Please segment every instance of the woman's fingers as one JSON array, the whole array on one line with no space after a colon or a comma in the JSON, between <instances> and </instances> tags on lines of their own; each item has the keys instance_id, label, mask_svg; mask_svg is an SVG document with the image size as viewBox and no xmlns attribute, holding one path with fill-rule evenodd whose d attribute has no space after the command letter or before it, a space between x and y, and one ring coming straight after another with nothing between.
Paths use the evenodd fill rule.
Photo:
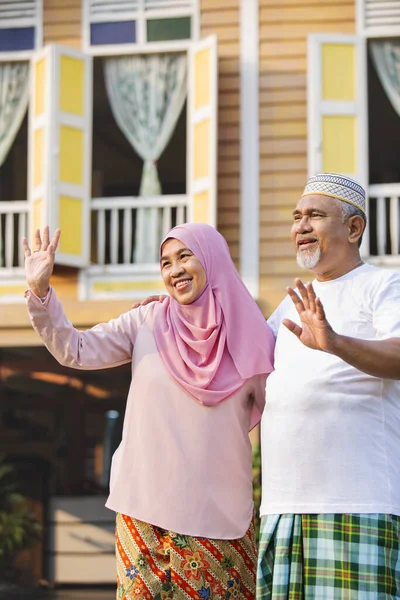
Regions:
<instances>
[{"instance_id":1,"label":"woman's fingers","mask_svg":"<svg viewBox=\"0 0 400 600\"><path fill-rule=\"evenodd\" d=\"M31 256L31 250L27 241L26 237L23 237L22 240L22 245L24 253L24 256L27 257Z\"/></svg>"},{"instance_id":2,"label":"woman's fingers","mask_svg":"<svg viewBox=\"0 0 400 600\"><path fill-rule=\"evenodd\" d=\"M150 303L159 301L162 302L165 296L153 295L146 298L140 302L138 302L132 305L131 308L132 309L138 308L140 306L145 306Z\"/></svg>"},{"instance_id":3,"label":"woman's fingers","mask_svg":"<svg viewBox=\"0 0 400 600\"><path fill-rule=\"evenodd\" d=\"M43 230L43 236L41 245L41 249L42 251L46 251L50 243L50 238L49 227L47 226L45 226Z\"/></svg>"},{"instance_id":4,"label":"woman's fingers","mask_svg":"<svg viewBox=\"0 0 400 600\"><path fill-rule=\"evenodd\" d=\"M54 252L57 250L58 245L61 233L61 231L60 229L56 229L53 236L51 243L52 248Z\"/></svg>"},{"instance_id":5,"label":"woman's fingers","mask_svg":"<svg viewBox=\"0 0 400 600\"><path fill-rule=\"evenodd\" d=\"M22 238L22 244L25 256L26 257L31 256L31 254L36 252L43 251L47 251L51 253L55 252L58 246L61 232L58 228L55 231L52 239L50 243L50 231L47 225L43 230L43 236L41 236L40 229L36 229L34 233L34 240L33 245L31 250L28 243L26 237Z\"/></svg>"},{"instance_id":6,"label":"woman's fingers","mask_svg":"<svg viewBox=\"0 0 400 600\"><path fill-rule=\"evenodd\" d=\"M34 252L40 251L41 249L42 242L41 239L40 229L36 229L34 235L34 242L32 250Z\"/></svg>"},{"instance_id":7,"label":"woman's fingers","mask_svg":"<svg viewBox=\"0 0 400 600\"><path fill-rule=\"evenodd\" d=\"M131 306L131 310L139 307L140 306L144 306L152 302L161 302L161 303L169 296L165 295L155 295L148 297L140 302L135 303Z\"/></svg>"}]
</instances>

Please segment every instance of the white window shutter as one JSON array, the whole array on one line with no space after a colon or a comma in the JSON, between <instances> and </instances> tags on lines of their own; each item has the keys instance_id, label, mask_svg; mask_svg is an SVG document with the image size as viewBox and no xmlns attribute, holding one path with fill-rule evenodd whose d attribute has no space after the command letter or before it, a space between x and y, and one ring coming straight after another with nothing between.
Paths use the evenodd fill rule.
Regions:
<instances>
[{"instance_id":1,"label":"white window shutter","mask_svg":"<svg viewBox=\"0 0 400 600\"><path fill-rule=\"evenodd\" d=\"M127 20L135 17L140 9L141 7L141 0L118 0L118 3L113 0L85 0L89 2L89 16L90 22L114 20Z\"/></svg>"},{"instance_id":2,"label":"white window shutter","mask_svg":"<svg viewBox=\"0 0 400 600\"><path fill-rule=\"evenodd\" d=\"M143 0L144 4L144 9L147 11L152 11L175 10L186 10L191 11L194 7L194 0L167 0L167 2L164 0Z\"/></svg>"},{"instance_id":3,"label":"white window shutter","mask_svg":"<svg viewBox=\"0 0 400 600\"><path fill-rule=\"evenodd\" d=\"M78 267L88 266L90 259L91 164L92 82L92 58L74 49L51 45L36 53L32 60L32 83L29 136L28 194L31 212L30 234L36 229L49 225L52 233L58 227L62 233L56 261L60 264Z\"/></svg>"},{"instance_id":4,"label":"white window shutter","mask_svg":"<svg viewBox=\"0 0 400 600\"><path fill-rule=\"evenodd\" d=\"M191 207L189 213L190 221L199 222L204 222L216 227L217 213L217 127L218 105L217 40L215 36L210 36L197 43L193 43L189 52L188 120L188 186L191 199Z\"/></svg>"},{"instance_id":5,"label":"white window shutter","mask_svg":"<svg viewBox=\"0 0 400 600\"><path fill-rule=\"evenodd\" d=\"M400 4L399 0L357 0L357 29L358 33L367 37L385 37L400 36Z\"/></svg>"},{"instance_id":6,"label":"white window shutter","mask_svg":"<svg viewBox=\"0 0 400 600\"><path fill-rule=\"evenodd\" d=\"M35 28L35 48L41 48L43 41L43 0L14 0L6 2L0 2L0 29L26 28L31 27Z\"/></svg>"},{"instance_id":7,"label":"white window shutter","mask_svg":"<svg viewBox=\"0 0 400 600\"><path fill-rule=\"evenodd\" d=\"M34 26L39 10L39 3L35 0L15 0L12 2L4 2L0 3L0 18L1 28L10 28L18 26Z\"/></svg>"},{"instance_id":8,"label":"white window shutter","mask_svg":"<svg viewBox=\"0 0 400 600\"><path fill-rule=\"evenodd\" d=\"M146 48L148 44L154 44L158 41L147 41L147 24L153 20L163 20L185 18L191 18L191 34L188 38L195 40L199 37L199 0L83 0L82 5L83 9L82 28L83 46L87 52L103 55L113 53L108 49L124 45L124 53L136 53L138 48ZM108 27L108 33L112 38L113 32L112 23L132 23L132 39L130 39L129 30L125 32L126 40L122 42L99 41L98 36L93 43L93 27L104 25ZM175 46L181 40L170 39L162 40L163 44ZM104 30L100 35L100 39L107 40ZM185 38L182 43L189 42ZM181 49L186 50L187 46Z\"/></svg>"},{"instance_id":9,"label":"white window shutter","mask_svg":"<svg viewBox=\"0 0 400 600\"><path fill-rule=\"evenodd\" d=\"M327 34L311 34L308 39L308 156L309 176L324 172L340 173L357 180L367 191L368 187L368 135L366 46L365 39L359 36ZM368 248L366 236L363 245Z\"/></svg>"},{"instance_id":10,"label":"white window shutter","mask_svg":"<svg viewBox=\"0 0 400 600\"><path fill-rule=\"evenodd\" d=\"M89 14L91 22L100 21L115 20L120 17L121 20L135 18L140 13L144 11L150 16L151 11L168 16L168 12L172 16L177 12L182 11L189 14L195 9L195 0L117 0L89 0Z\"/></svg>"}]
</instances>

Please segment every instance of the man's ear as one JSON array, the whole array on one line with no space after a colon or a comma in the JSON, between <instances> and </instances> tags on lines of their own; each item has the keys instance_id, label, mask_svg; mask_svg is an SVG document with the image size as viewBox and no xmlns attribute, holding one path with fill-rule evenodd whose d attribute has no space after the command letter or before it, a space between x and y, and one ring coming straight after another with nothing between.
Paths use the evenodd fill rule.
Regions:
<instances>
[{"instance_id":1,"label":"man's ear","mask_svg":"<svg viewBox=\"0 0 400 600\"><path fill-rule=\"evenodd\" d=\"M363 218L359 215L354 215L348 218L348 238L351 243L358 243L358 242L362 235L365 227L365 222Z\"/></svg>"}]
</instances>

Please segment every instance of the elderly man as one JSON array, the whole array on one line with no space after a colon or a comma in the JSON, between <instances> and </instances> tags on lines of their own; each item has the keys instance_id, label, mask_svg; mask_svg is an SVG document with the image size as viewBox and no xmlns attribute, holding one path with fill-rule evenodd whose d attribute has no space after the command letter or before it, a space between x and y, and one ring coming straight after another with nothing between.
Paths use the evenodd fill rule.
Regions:
<instances>
[{"instance_id":1,"label":"elderly man","mask_svg":"<svg viewBox=\"0 0 400 600\"><path fill-rule=\"evenodd\" d=\"M276 336L275 369L267 381L267 401L262 421L261 438L263 478L258 583L258 600L371 600L400 598L400 273L382 269L363 263L359 253L359 246L366 223L364 189L353 180L334 174L321 174L310 178L293 214L292 238L299 266L314 271L315 281L305 284L296 279L297 290L288 288L288 295L268 320Z\"/></svg>"}]
</instances>

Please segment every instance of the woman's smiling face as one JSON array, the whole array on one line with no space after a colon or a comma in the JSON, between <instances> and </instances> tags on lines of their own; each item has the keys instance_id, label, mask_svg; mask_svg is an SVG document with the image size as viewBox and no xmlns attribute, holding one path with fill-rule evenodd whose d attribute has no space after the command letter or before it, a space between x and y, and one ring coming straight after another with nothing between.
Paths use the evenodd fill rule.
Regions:
<instances>
[{"instance_id":1,"label":"woman's smiling face","mask_svg":"<svg viewBox=\"0 0 400 600\"><path fill-rule=\"evenodd\" d=\"M170 238L163 244L160 263L161 267L161 272L165 286L169 294L173 298L180 304L187 305L195 301L200 295L207 283L207 279L205 271L199 260L190 249L185 246L181 241L175 238Z\"/></svg>"}]
</instances>

